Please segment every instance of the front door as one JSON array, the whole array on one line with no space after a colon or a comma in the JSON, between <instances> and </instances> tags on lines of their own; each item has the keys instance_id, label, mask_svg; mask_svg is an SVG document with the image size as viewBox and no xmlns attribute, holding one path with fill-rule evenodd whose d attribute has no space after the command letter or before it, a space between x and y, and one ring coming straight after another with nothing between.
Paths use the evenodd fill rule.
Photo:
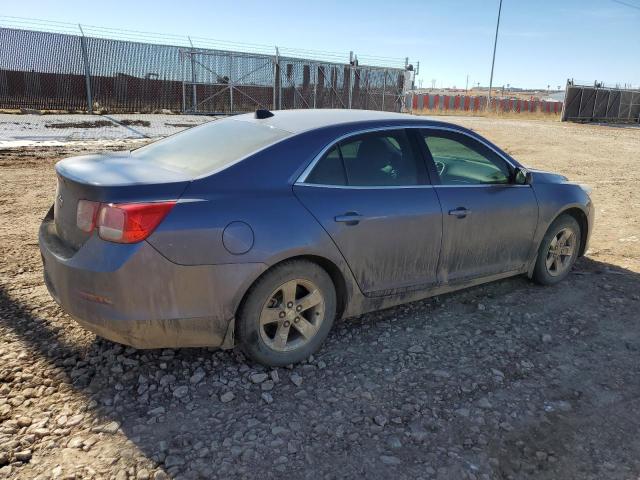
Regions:
<instances>
[{"instance_id":1,"label":"front door","mask_svg":"<svg viewBox=\"0 0 640 480\"><path fill-rule=\"evenodd\" d=\"M306 178L294 186L294 192L329 234L345 258L361 290L369 296L387 295L414 286L426 287L437 283L437 269L442 237L442 214L435 191L428 183L424 162L415 152L405 130L385 130L350 137L329 149Z\"/></svg>"},{"instance_id":2,"label":"front door","mask_svg":"<svg viewBox=\"0 0 640 480\"><path fill-rule=\"evenodd\" d=\"M440 183L435 188L441 204L443 213L443 244L440 258L439 273L442 282L449 283L522 269L528 260L537 223L538 205L531 186L514 184L514 169L502 156L470 136L462 133L433 129L422 131L422 137Z\"/></svg>"}]
</instances>

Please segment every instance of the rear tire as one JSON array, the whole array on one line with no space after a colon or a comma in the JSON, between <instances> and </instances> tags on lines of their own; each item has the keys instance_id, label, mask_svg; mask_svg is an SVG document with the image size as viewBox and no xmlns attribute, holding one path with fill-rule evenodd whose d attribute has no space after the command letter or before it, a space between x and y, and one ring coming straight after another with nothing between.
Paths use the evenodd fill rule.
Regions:
<instances>
[{"instance_id":1,"label":"rear tire","mask_svg":"<svg viewBox=\"0 0 640 480\"><path fill-rule=\"evenodd\" d=\"M542 285L554 285L567 277L578 256L581 243L581 231L578 222L571 216L567 214L562 214L551 224L540 245L532 279Z\"/></svg>"},{"instance_id":2,"label":"rear tire","mask_svg":"<svg viewBox=\"0 0 640 480\"><path fill-rule=\"evenodd\" d=\"M302 361L317 351L325 340L334 322L336 311L336 293L334 285L328 273L315 263L305 260L292 260L281 263L265 273L249 290L239 310L237 330L238 343L243 352L254 361L269 366L284 366Z\"/></svg>"}]
</instances>

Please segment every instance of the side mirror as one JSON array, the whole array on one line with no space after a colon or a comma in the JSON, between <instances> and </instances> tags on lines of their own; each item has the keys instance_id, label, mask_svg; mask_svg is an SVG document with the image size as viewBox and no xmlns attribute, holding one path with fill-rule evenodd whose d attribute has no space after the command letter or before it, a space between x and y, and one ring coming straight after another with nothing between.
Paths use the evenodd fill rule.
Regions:
<instances>
[{"instance_id":1,"label":"side mirror","mask_svg":"<svg viewBox=\"0 0 640 480\"><path fill-rule=\"evenodd\" d=\"M530 185L532 182L532 174L527 169L523 168L517 168L515 175L515 184L522 185Z\"/></svg>"}]
</instances>

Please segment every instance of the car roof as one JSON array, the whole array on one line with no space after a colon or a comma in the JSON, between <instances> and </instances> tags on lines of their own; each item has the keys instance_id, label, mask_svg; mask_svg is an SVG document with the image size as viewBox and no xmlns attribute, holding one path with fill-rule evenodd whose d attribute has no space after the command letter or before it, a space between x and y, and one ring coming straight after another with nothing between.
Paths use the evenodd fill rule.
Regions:
<instances>
[{"instance_id":1,"label":"car roof","mask_svg":"<svg viewBox=\"0 0 640 480\"><path fill-rule=\"evenodd\" d=\"M242 114L229 117L230 119L244 121L276 128L290 133L294 136L306 132L329 127L343 125L346 130L357 131L363 127L396 127L401 128L418 126L422 128L437 127L464 133L477 139L506 159L508 163L518 166L520 165L514 158L487 139L464 127L453 123L440 121L432 117L392 112L351 109L295 109L291 110L271 110L272 116L265 118L257 118L255 113Z\"/></svg>"},{"instance_id":2,"label":"car roof","mask_svg":"<svg viewBox=\"0 0 640 480\"><path fill-rule=\"evenodd\" d=\"M259 119L253 113L234 116L234 120L252 122L277 128L295 134L316 129L343 124L368 123L378 121L382 123L388 122L399 123L405 122L414 124L419 123L441 125L445 122L438 122L425 117L419 117L414 115L391 112L350 109L298 109L294 110L272 110L273 116L267 118Z\"/></svg>"}]
</instances>

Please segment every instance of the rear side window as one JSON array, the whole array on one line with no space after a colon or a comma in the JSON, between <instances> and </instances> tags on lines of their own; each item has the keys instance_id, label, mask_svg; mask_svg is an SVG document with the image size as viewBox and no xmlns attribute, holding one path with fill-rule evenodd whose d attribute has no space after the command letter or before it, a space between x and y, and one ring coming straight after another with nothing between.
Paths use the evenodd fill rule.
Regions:
<instances>
[{"instance_id":1,"label":"rear side window","mask_svg":"<svg viewBox=\"0 0 640 480\"><path fill-rule=\"evenodd\" d=\"M402 186L424 184L426 176L426 170L423 162L416 157L404 130L393 130L368 133L351 137L332 147L318 163L306 179L305 183L331 185L366 186Z\"/></svg>"},{"instance_id":2,"label":"rear side window","mask_svg":"<svg viewBox=\"0 0 640 480\"><path fill-rule=\"evenodd\" d=\"M346 185L346 174L338 146L337 145L330 149L309 175L306 181L306 183L328 185L337 185L339 186Z\"/></svg>"},{"instance_id":3,"label":"rear side window","mask_svg":"<svg viewBox=\"0 0 640 480\"><path fill-rule=\"evenodd\" d=\"M222 170L241 159L291 135L290 133L270 126L228 118L211 122L192 128L132 151L131 155L141 161L152 162L169 169L185 172L195 177Z\"/></svg>"}]
</instances>

